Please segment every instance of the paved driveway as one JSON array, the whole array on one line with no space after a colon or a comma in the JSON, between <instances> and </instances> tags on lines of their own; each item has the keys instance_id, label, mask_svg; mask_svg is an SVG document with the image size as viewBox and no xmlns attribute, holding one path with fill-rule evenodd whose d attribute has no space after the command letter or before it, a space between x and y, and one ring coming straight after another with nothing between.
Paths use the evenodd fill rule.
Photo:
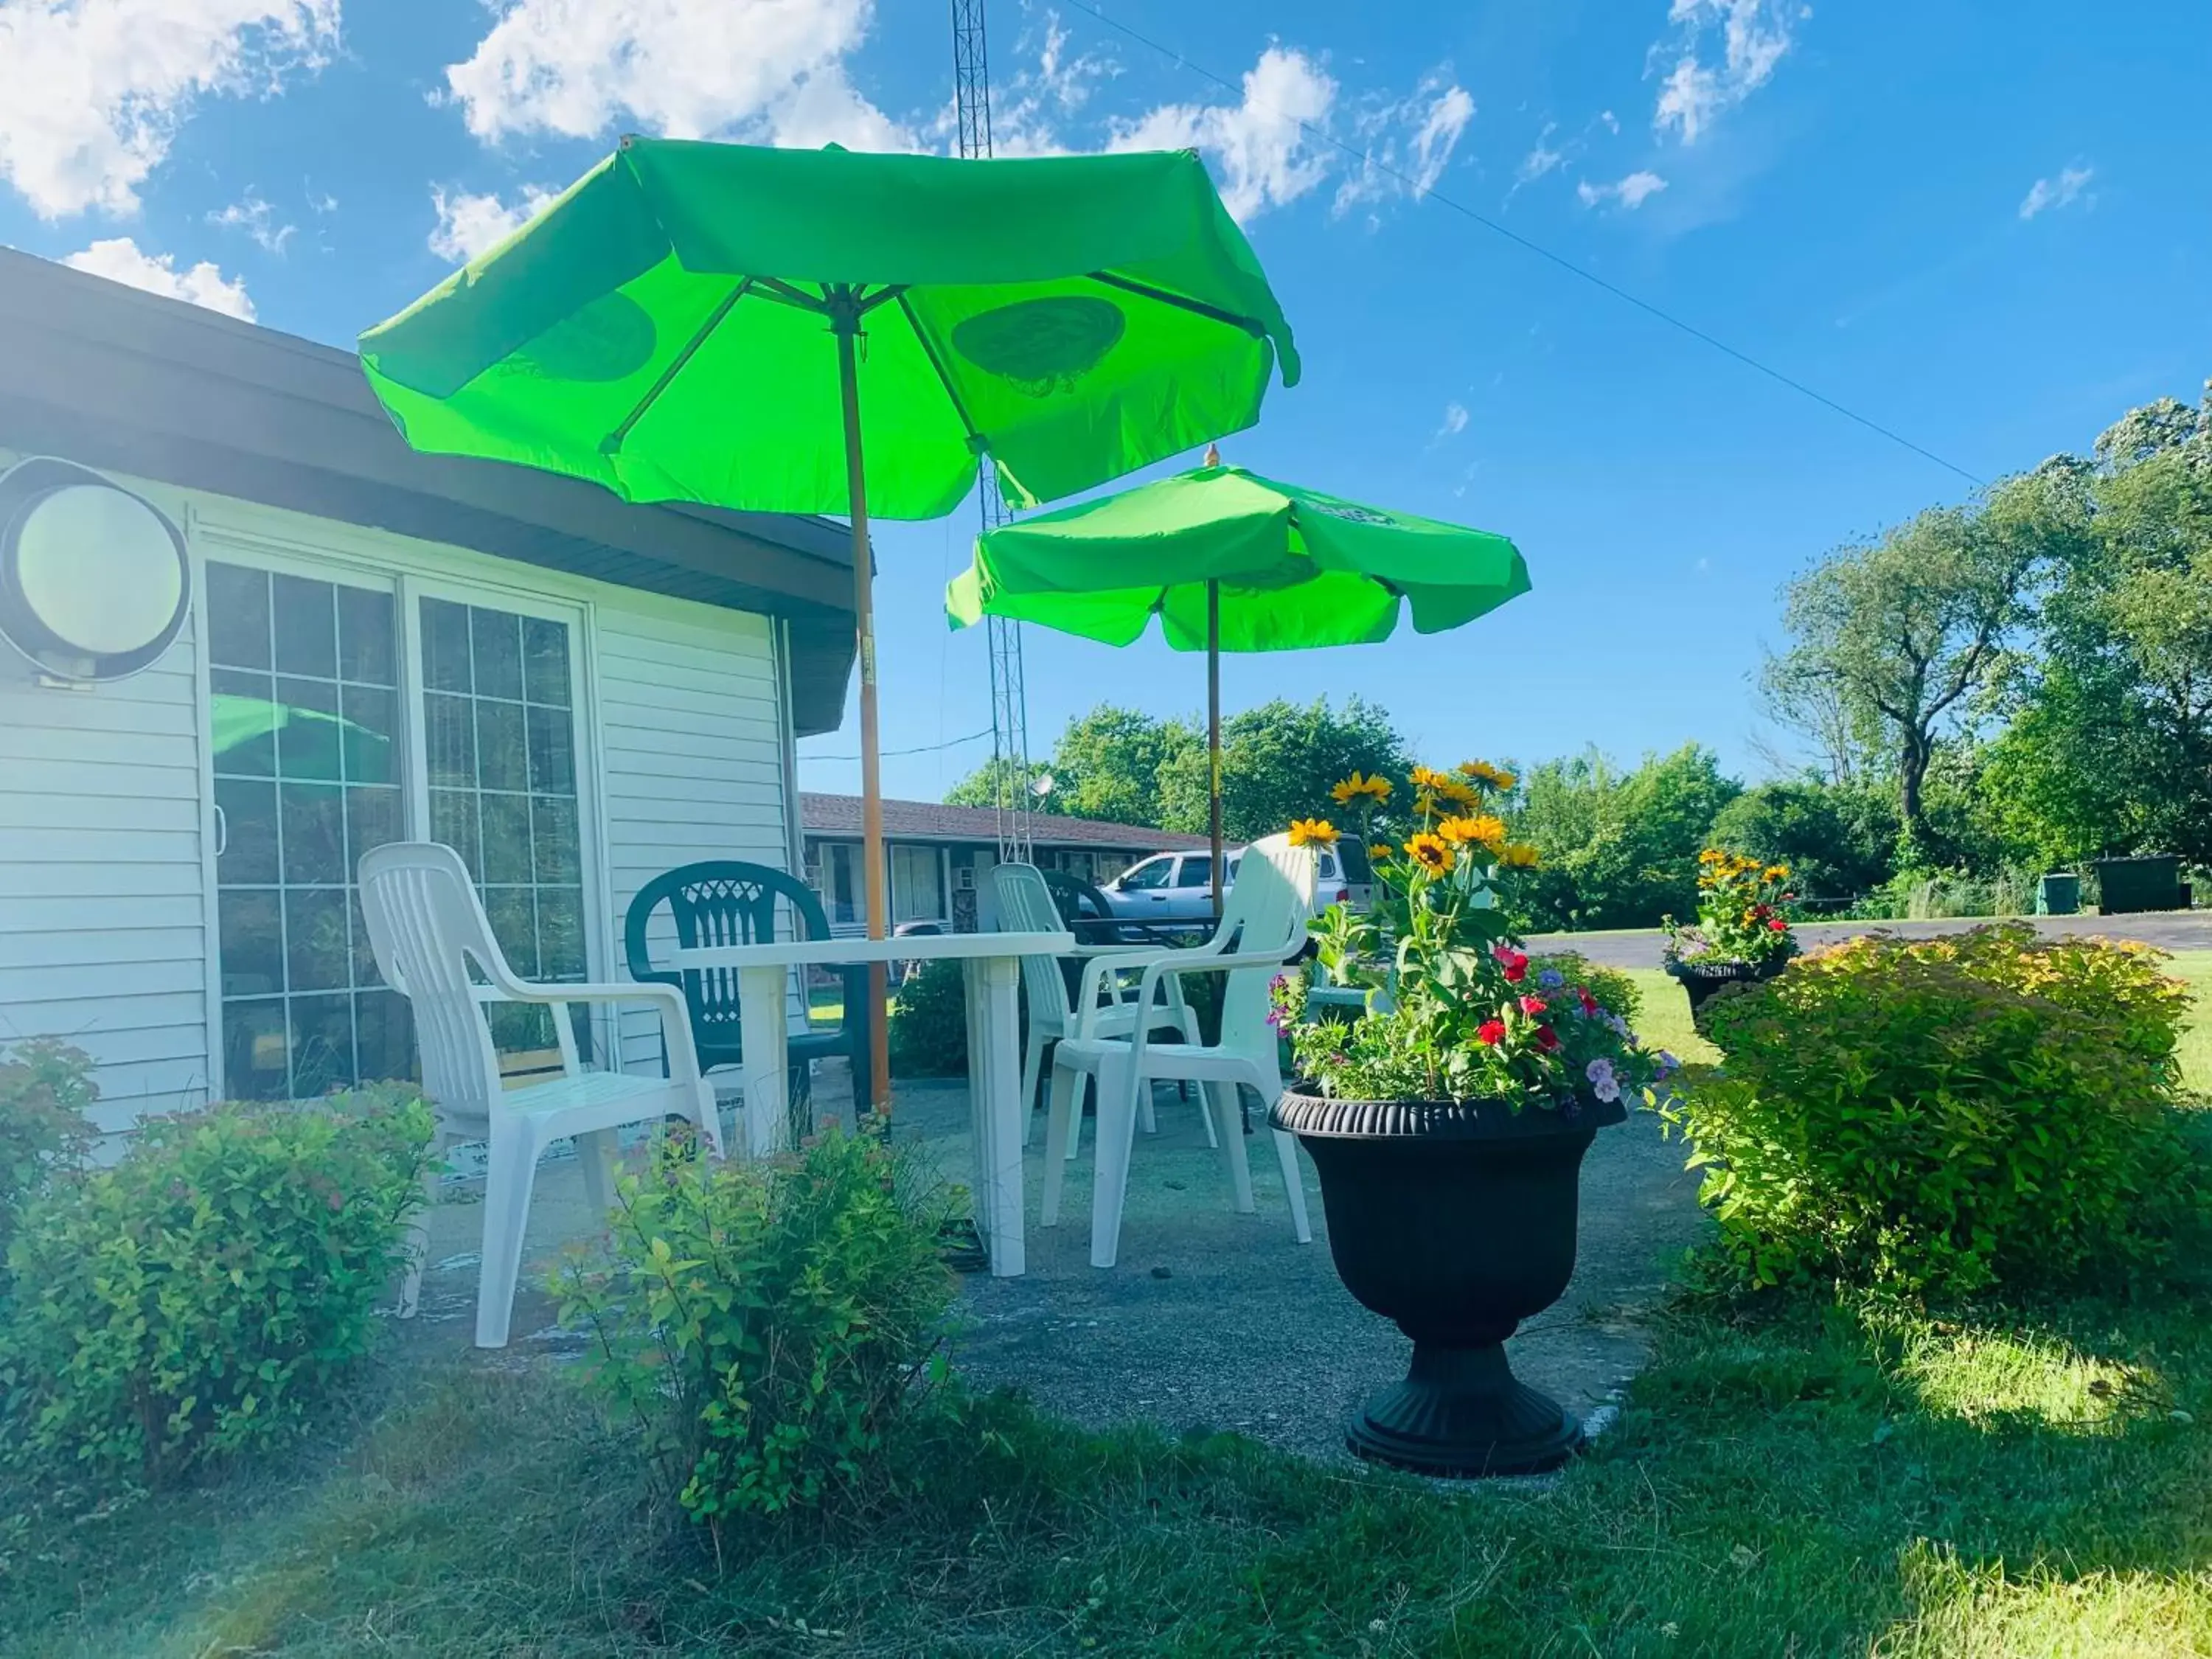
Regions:
<instances>
[{"instance_id":1,"label":"paved driveway","mask_svg":"<svg viewBox=\"0 0 2212 1659\"><path fill-rule=\"evenodd\" d=\"M2025 918L2041 932L2054 936L2085 934L2142 941L2167 951L2212 950L2212 911L2179 911L2129 915ZM1572 950L1600 965L1623 968L1659 968L1666 936L1658 930L1582 933L1556 933L1532 936L1528 943L1538 950ZM1927 938L1962 930L1976 923L1961 920L1807 923L1796 927L1797 936L1808 951L1876 931L1891 932L1911 938Z\"/></svg>"}]
</instances>

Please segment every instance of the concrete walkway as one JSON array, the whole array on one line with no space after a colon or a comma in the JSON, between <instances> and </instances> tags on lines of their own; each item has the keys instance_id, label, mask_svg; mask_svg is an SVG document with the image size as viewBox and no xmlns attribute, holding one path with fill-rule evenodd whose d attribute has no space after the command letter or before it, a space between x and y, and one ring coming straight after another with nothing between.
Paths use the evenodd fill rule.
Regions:
<instances>
[{"instance_id":1,"label":"concrete walkway","mask_svg":"<svg viewBox=\"0 0 2212 1659\"><path fill-rule=\"evenodd\" d=\"M2143 942L2169 951L2212 949L2212 912L2184 911L2125 915L2018 918L2051 936L2091 935ZM1574 951L1602 967L1656 969L1662 965L1665 933L1654 930L1533 935L1528 942L1534 951ZM1931 938L1981 925L1972 918L1928 921L1872 921L1800 924L1795 931L1808 951L1876 932L1888 932L1911 938Z\"/></svg>"}]
</instances>

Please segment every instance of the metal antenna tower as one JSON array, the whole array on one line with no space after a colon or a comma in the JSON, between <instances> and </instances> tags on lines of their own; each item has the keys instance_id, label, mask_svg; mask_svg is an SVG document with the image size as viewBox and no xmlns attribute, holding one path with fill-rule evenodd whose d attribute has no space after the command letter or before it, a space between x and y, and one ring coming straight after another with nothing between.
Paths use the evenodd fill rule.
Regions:
<instances>
[{"instance_id":1,"label":"metal antenna tower","mask_svg":"<svg viewBox=\"0 0 2212 1659\"><path fill-rule=\"evenodd\" d=\"M1000 860L1031 861L1031 805L1022 641L1018 622L990 616L987 621L992 702L993 757L991 769ZM969 159L989 158L993 153L984 0L951 0L957 120L960 156ZM987 455L979 459L981 522L986 532L1004 524L1012 516L1004 502L993 460Z\"/></svg>"}]
</instances>

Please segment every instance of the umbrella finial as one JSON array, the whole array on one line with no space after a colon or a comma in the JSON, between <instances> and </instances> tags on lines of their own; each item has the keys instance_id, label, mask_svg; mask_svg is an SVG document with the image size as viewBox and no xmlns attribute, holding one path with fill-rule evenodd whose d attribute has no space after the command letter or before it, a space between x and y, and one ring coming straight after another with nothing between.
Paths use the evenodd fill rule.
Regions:
<instances>
[{"instance_id":1,"label":"umbrella finial","mask_svg":"<svg viewBox=\"0 0 2212 1659\"><path fill-rule=\"evenodd\" d=\"M1210 468L1221 466L1222 463L1220 453L1217 444L1210 442L1206 451L1203 462L1204 465Z\"/></svg>"}]
</instances>

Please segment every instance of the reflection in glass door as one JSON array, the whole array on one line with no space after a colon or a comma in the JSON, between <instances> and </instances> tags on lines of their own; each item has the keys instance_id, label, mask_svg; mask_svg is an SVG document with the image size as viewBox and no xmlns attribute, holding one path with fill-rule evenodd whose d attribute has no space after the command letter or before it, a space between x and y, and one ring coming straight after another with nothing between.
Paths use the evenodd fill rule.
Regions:
<instances>
[{"instance_id":1,"label":"reflection in glass door","mask_svg":"<svg viewBox=\"0 0 2212 1659\"><path fill-rule=\"evenodd\" d=\"M456 848L478 885L493 930L511 965L526 980L581 981L588 976L570 628L563 623L425 596L420 606L424 733L431 838ZM493 1010L494 1030L502 1049L548 1049L553 1040L543 1008L501 1004ZM589 1026L578 1020L578 1042L589 1048Z\"/></svg>"},{"instance_id":2,"label":"reflection in glass door","mask_svg":"<svg viewBox=\"0 0 2212 1659\"><path fill-rule=\"evenodd\" d=\"M214 787L219 819L216 872L225 1092L234 1097L304 1097L363 1079L406 1077L413 1072L413 1042L404 999L382 987L362 921L353 872L362 853L404 834L397 634L392 592L210 562L206 574Z\"/></svg>"}]
</instances>

